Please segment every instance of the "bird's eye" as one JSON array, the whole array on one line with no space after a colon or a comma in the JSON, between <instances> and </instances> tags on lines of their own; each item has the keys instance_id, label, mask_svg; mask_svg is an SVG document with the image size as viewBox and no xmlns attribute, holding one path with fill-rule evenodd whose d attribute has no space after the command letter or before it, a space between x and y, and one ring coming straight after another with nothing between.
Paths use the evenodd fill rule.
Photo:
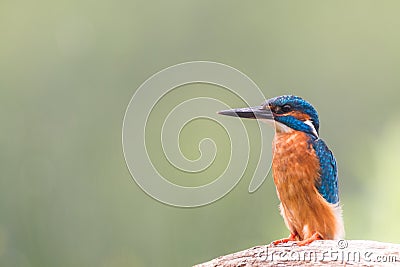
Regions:
<instances>
[{"instance_id":1,"label":"bird's eye","mask_svg":"<svg viewBox=\"0 0 400 267\"><path fill-rule=\"evenodd\" d=\"M283 105L281 108L282 112L286 113L291 111L292 107L290 105L286 104L287 105Z\"/></svg>"}]
</instances>

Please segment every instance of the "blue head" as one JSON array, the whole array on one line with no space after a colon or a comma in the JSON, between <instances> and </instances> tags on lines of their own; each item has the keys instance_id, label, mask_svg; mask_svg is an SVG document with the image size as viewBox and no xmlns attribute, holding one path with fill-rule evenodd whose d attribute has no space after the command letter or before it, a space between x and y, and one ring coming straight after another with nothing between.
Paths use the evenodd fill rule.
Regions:
<instances>
[{"instance_id":1,"label":"blue head","mask_svg":"<svg viewBox=\"0 0 400 267\"><path fill-rule=\"evenodd\" d=\"M284 95L266 100L262 105L257 107L228 110L219 112L220 114L233 116L237 116L245 118L251 118L267 120L274 120L277 124L277 129L284 131L290 129L301 131L311 134L318 137L319 127L319 121L317 112L313 106L308 102L300 97L291 95Z\"/></svg>"},{"instance_id":2,"label":"blue head","mask_svg":"<svg viewBox=\"0 0 400 267\"><path fill-rule=\"evenodd\" d=\"M267 100L264 105L264 109L268 106L272 113L275 121L295 130L297 130L312 134L318 136L319 130L319 123L318 114L314 107L308 102L300 97L291 95L283 95L285 96L280 96Z\"/></svg>"}]
</instances>

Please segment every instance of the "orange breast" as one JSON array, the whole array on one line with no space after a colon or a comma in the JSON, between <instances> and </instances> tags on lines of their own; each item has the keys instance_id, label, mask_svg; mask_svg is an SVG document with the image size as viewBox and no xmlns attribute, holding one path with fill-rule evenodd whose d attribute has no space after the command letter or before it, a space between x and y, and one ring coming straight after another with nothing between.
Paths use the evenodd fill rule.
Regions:
<instances>
[{"instance_id":1,"label":"orange breast","mask_svg":"<svg viewBox=\"0 0 400 267\"><path fill-rule=\"evenodd\" d=\"M288 132L277 132L274 141L273 174L278 196L281 202L281 212L286 224L291 232L297 235L300 240L306 239L310 237L315 233L319 233L323 239L334 239L338 228L337 222L333 205L328 203L319 193L315 185L319 182L319 161L312 147L308 142L308 137L305 133L297 131L292 131Z\"/></svg>"}]
</instances>

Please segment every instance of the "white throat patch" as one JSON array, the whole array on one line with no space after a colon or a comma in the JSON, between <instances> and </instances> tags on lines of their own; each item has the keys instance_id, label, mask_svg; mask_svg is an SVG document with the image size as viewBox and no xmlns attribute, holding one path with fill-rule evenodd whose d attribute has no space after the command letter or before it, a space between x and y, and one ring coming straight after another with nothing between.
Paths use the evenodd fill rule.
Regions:
<instances>
[{"instance_id":1,"label":"white throat patch","mask_svg":"<svg viewBox=\"0 0 400 267\"><path fill-rule=\"evenodd\" d=\"M279 132L288 133L293 131L293 129L282 123L275 121L275 126L277 131Z\"/></svg>"}]
</instances>

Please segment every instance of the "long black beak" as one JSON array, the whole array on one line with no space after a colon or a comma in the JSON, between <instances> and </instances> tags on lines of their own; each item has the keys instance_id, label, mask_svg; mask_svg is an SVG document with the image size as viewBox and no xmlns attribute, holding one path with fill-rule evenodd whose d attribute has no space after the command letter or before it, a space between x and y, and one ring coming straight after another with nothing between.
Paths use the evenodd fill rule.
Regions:
<instances>
[{"instance_id":1,"label":"long black beak","mask_svg":"<svg viewBox=\"0 0 400 267\"><path fill-rule=\"evenodd\" d=\"M226 110L219 111L218 114L230 116L234 116L243 118L258 119L262 119L273 120L274 118L272 112L268 109L266 109L262 106L258 106L256 107L242 108Z\"/></svg>"}]
</instances>

